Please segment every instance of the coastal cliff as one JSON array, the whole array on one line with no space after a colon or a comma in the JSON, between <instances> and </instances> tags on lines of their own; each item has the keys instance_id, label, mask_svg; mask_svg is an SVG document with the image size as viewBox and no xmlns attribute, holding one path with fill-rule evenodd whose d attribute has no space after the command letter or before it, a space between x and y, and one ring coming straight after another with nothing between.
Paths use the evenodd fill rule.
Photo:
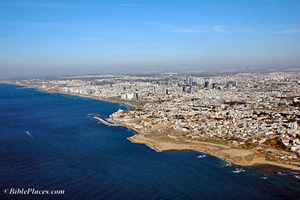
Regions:
<instances>
[{"instance_id":1,"label":"coastal cliff","mask_svg":"<svg viewBox=\"0 0 300 200\"><path fill-rule=\"evenodd\" d=\"M128 138L131 142L135 143L144 144L152 148L157 152L170 151L185 150L202 151L212 156L215 156L225 160L233 164L233 165L244 166L271 165L296 171L300 171L300 169L298 166L300 163L288 163L276 162L267 160L267 155L266 157L265 151L278 151L280 150L270 149L271 148L266 149L262 147L258 147L251 149L245 149L235 148L231 146L216 143L196 141L190 139L184 138L177 134L167 134L150 132L147 133L137 129L125 124L113 124L106 121L98 117L93 117L96 119L107 125L111 126L115 126L126 127L132 129L138 133Z\"/></svg>"},{"instance_id":2,"label":"coastal cliff","mask_svg":"<svg viewBox=\"0 0 300 200\"><path fill-rule=\"evenodd\" d=\"M128 138L131 142L145 144L159 152L175 150L187 150L204 151L210 155L222 158L236 165L244 166L267 165L279 166L280 167L299 171L300 161L283 161L279 159L275 160L269 154L286 155L291 155L291 152L289 152L267 146L258 146L251 148L239 148L220 141L202 141L184 136L183 132L176 133L171 130L167 132L159 132L151 130L145 130L137 123L133 123L121 122L117 124L111 123L95 116L94 119L98 120L107 125L112 126L120 126L129 128L139 133ZM127 103L129 102L127 101L116 99L109 99L94 97L87 95L71 94L72 95L79 96L117 103L123 103L132 106L139 107L142 103L136 102ZM36 88L51 93L60 93L69 94L61 91L42 88L34 85L24 84L18 84L27 87ZM11 84L16 84L13 82L5 82Z\"/></svg>"}]
</instances>

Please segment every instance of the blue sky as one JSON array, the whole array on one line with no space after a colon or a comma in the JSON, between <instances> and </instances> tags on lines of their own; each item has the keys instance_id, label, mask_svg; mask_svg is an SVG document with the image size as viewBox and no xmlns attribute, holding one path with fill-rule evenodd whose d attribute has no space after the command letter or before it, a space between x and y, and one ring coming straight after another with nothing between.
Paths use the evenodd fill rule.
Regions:
<instances>
[{"instance_id":1,"label":"blue sky","mask_svg":"<svg viewBox=\"0 0 300 200\"><path fill-rule=\"evenodd\" d=\"M300 0L129 0L75 0L0 0L0 77L22 74L34 75L45 74L103 73L114 72L191 70L211 67L280 66L300 66Z\"/></svg>"}]
</instances>

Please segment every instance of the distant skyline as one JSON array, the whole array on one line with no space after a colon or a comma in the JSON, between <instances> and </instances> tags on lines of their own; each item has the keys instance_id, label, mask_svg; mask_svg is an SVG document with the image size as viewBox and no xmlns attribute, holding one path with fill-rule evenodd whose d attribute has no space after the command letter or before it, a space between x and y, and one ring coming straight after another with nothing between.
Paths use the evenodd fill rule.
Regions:
<instances>
[{"instance_id":1,"label":"distant skyline","mask_svg":"<svg viewBox=\"0 0 300 200\"><path fill-rule=\"evenodd\" d=\"M132 0L128 1L120 0L75 0L0 0L0 77L7 76L25 76L81 74L121 72L166 71L175 71L194 70L213 67L295 67L300 66L300 0L294 0Z\"/></svg>"}]
</instances>

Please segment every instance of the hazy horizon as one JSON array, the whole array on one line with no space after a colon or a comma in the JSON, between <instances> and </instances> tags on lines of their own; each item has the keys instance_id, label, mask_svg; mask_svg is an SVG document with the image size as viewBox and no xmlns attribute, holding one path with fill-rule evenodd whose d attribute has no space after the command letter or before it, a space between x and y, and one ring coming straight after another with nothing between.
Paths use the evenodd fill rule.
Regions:
<instances>
[{"instance_id":1,"label":"hazy horizon","mask_svg":"<svg viewBox=\"0 0 300 200\"><path fill-rule=\"evenodd\" d=\"M141 0L122 1L118 0L103 1L81 0L76 1L64 0L41 1L33 0L0 1L0 77L8 77L80 74L111 73L119 72L172 71L197 70L213 68L240 67L300 67L300 1L296 0L188 0L155 0L151 1Z\"/></svg>"}]
</instances>

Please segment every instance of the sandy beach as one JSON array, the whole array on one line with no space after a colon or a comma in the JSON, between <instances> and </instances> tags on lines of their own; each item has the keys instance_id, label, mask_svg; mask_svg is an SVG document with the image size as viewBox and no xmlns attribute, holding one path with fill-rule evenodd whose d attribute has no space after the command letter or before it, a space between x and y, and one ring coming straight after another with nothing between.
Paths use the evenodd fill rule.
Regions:
<instances>
[{"instance_id":1,"label":"sandy beach","mask_svg":"<svg viewBox=\"0 0 300 200\"><path fill-rule=\"evenodd\" d=\"M218 157L223 159L233 164L233 165L246 166L270 165L296 171L300 171L299 165L300 163L293 163L289 164L277 162L270 161L266 160L266 156L261 153L262 147L257 147L253 149L241 149L233 148L229 146L225 145L206 142L197 141L184 138L176 136L171 136L166 134L154 133L145 133L124 124L113 124L106 121L98 117L93 117L96 119L107 125L112 126L117 126L126 127L132 129L138 133L128 138L131 142L135 143L144 144L148 146L158 152L168 151L189 150L198 151L202 151L212 156Z\"/></svg>"},{"instance_id":2,"label":"sandy beach","mask_svg":"<svg viewBox=\"0 0 300 200\"><path fill-rule=\"evenodd\" d=\"M142 130L138 130L126 124L114 124L107 121L98 117L94 116L93 118L109 126L115 126L126 127L133 130L138 133L128 138L131 142L136 143L144 144L152 148L158 152L169 151L185 150L202 151L212 156L215 156L223 159L233 164L233 165L244 166L270 165L296 171L300 171L300 162L293 162L287 163L270 161L266 159L266 155L262 153L263 148L259 146L255 148L251 149L245 149L235 148L226 145L208 142L204 142L190 139L177 135L148 132L143 132ZM42 88L36 87L33 85L21 85L14 82L5 81L4 83L13 84L41 90L50 93L60 93L75 96L77 96L115 103L122 103L130 106L135 108L139 107L143 103L136 101L138 102L131 102L119 99L109 99L77 94L73 94L65 93L60 91L52 90L43 90Z\"/></svg>"},{"instance_id":3,"label":"sandy beach","mask_svg":"<svg viewBox=\"0 0 300 200\"><path fill-rule=\"evenodd\" d=\"M231 147L212 143L202 142L187 140L177 140L167 137L164 138L156 137L155 134L150 134L140 133L135 135L128 138L131 141L135 143L145 144L151 147L157 151L160 152L166 151L185 150L203 151L212 156L216 156L228 161L234 165L243 166L271 165L291 170L300 171L298 165L293 165L270 161L266 160L265 156L259 152L260 147L255 148L250 150L242 149L235 149Z\"/></svg>"}]
</instances>

